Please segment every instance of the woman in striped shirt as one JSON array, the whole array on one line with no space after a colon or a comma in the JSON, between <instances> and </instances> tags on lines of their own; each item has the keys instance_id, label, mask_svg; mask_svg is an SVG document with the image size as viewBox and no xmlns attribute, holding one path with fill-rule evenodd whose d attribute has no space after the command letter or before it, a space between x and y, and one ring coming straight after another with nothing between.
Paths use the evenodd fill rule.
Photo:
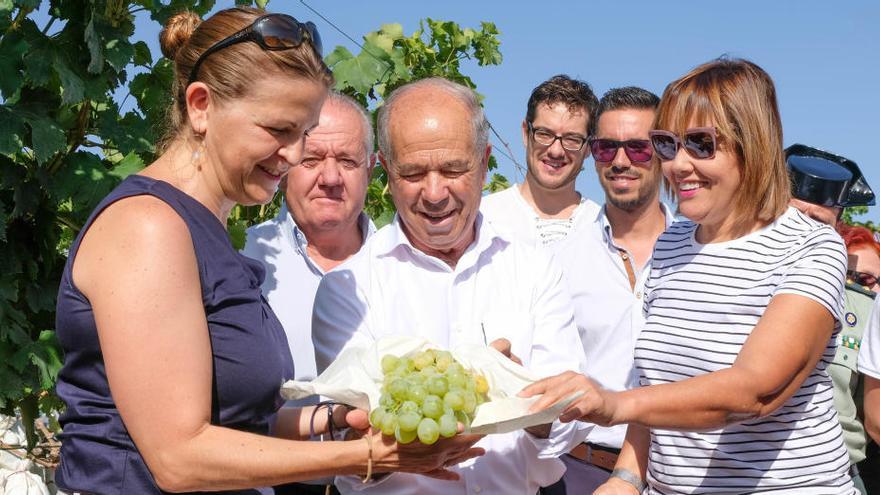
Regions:
<instances>
[{"instance_id":1,"label":"woman in striped shirt","mask_svg":"<svg viewBox=\"0 0 880 495\"><path fill-rule=\"evenodd\" d=\"M686 221L673 224L657 241L645 294L646 322L634 350L642 387L624 392L605 391L589 378L571 373L548 378L524 390L524 395L545 394L535 405L536 410L580 393L560 418L564 421L579 419L603 425L629 424L627 436L612 477L596 494L743 493L856 494L848 472L850 465L832 400L832 384L825 370L833 358L842 313L846 252L836 232L788 207L789 186L783 155L781 123L772 79L760 67L743 59L719 59L699 66L666 87L651 138L663 168L666 190L675 197Z\"/></svg>"}]
</instances>

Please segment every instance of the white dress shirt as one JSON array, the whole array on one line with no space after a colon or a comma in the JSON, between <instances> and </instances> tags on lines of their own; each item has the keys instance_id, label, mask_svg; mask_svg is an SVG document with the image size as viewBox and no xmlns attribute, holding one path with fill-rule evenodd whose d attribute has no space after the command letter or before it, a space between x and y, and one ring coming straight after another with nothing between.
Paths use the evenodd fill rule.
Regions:
<instances>
[{"instance_id":1,"label":"white dress shirt","mask_svg":"<svg viewBox=\"0 0 880 495\"><path fill-rule=\"evenodd\" d=\"M399 216L389 225L379 230L358 254L324 277L318 290L314 308L313 331L318 369L323 370L347 346L367 344L385 335L412 335L426 338L445 350L472 343L480 346L502 337L512 342L512 350L527 368L544 377L568 370L584 370L584 360L568 294L558 268L548 253L541 253L521 243L512 243L477 216L477 237L460 258L455 268L414 248L401 229ZM343 494L358 491L398 495L429 495L477 493L534 495L539 487L558 481L565 469L557 457L585 439L586 427L578 422L563 424L554 422L549 439L538 439L523 431L487 436L477 444L488 453L452 468L461 475L460 481L441 481L413 474L395 473L375 483L362 484L357 477L337 477L337 486Z\"/></svg>"},{"instance_id":2,"label":"white dress shirt","mask_svg":"<svg viewBox=\"0 0 880 495\"><path fill-rule=\"evenodd\" d=\"M543 219L523 197L520 189L521 185L515 184L507 189L486 196L482 199L480 210L483 215L499 232L510 235L517 240L534 246L549 245L563 239L572 232L582 228L592 220L602 207L581 195L581 201L572 214L568 219Z\"/></svg>"},{"instance_id":3,"label":"white dress shirt","mask_svg":"<svg viewBox=\"0 0 880 495\"><path fill-rule=\"evenodd\" d=\"M296 380L313 380L316 376L316 370L311 325L312 309L315 296L324 272L309 256L307 251L308 241L288 210L285 203L275 218L247 229L247 239L242 254L262 262L266 270L266 276L262 286L262 292L285 329L293 359ZM376 231L373 222L361 212L358 223L365 240Z\"/></svg>"},{"instance_id":4,"label":"white dress shirt","mask_svg":"<svg viewBox=\"0 0 880 495\"><path fill-rule=\"evenodd\" d=\"M858 356L858 371L877 379L880 379L880 297L876 297L871 312L869 320L865 328L862 339Z\"/></svg>"},{"instance_id":5,"label":"white dress shirt","mask_svg":"<svg viewBox=\"0 0 880 495\"><path fill-rule=\"evenodd\" d=\"M635 342L644 323L642 290L650 272L650 259L643 268L632 265L636 279L635 290L631 289L629 278L619 250L624 251L631 260L631 255L623 248L614 244L612 229L607 217L605 207L601 207L585 227L572 232L566 240L554 246L557 261L564 270L566 282L574 303L575 320L582 340L588 375L607 389L618 391L638 387L638 377L633 364ZM626 432L626 424L610 427L595 427L589 433L587 441L608 447L621 448ZM666 217L667 227L675 220L667 207L661 204Z\"/></svg>"}]
</instances>

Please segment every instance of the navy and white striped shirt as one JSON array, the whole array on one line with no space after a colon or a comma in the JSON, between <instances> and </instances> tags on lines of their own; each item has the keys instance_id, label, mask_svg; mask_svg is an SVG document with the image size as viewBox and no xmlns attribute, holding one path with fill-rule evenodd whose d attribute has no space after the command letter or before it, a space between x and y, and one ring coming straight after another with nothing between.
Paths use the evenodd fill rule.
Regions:
<instances>
[{"instance_id":1,"label":"navy and white striped shirt","mask_svg":"<svg viewBox=\"0 0 880 495\"><path fill-rule=\"evenodd\" d=\"M635 348L635 362L642 386L674 382L730 367L774 295L785 293L803 296L823 305L836 319L834 334L839 331L843 305L846 252L842 242L832 228L817 223L790 207L781 217L763 229L731 241L701 245L695 239L697 224L688 221L673 224L659 239L655 247L652 269L645 291L646 323ZM848 472L849 460L832 398L832 383L825 370L835 356L835 341L832 335L816 368L787 402L770 415L703 432L683 432L652 428L647 493L727 493L794 492L801 494L855 494ZM778 342L778 353L786 353L786 342Z\"/></svg>"}]
</instances>

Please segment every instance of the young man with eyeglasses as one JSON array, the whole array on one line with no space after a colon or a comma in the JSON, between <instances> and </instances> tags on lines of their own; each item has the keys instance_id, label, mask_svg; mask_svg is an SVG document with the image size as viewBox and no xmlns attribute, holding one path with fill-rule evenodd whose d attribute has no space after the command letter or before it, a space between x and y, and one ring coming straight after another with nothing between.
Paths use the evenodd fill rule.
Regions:
<instances>
[{"instance_id":1,"label":"young man with eyeglasses","mask_svg":"<svg viewBox=\"0 0 880 495\"><path fill-rule=\"evenodd\" d=\"M606 199L604 206L585 220L585 227L571 233L568 238L554 246L557 259L565 269L566 279L575 307L575 320L582 338L589 376L608 389L625 390L639 385L632 365L635 341L642 326L642 290L650 270L650 261L656 239L674 219L672 213L660 201L661 170L649 139L659 98L651 92L635 87L610 89L602 98L597 108L595 132L588 142ZM564 477L566 493L591 493L611 475L626 432L626 425L613 427L594 427L588 435L586 443L574 449L563 460L568 468Z\"/></svg>"},{"instance_id":2,"label":"young man with eyeglasses","mask_svg":"<svg viewBox=\"0 0 880 495\"><path fill-rule=\"evenodd\" d=\"M844 208L854 206L870 206L875 204L874 194L866 182L857 164L849 159L821 150L796 143L785 150L786 159L792 184L792 198L790 204L814 220L836 227ZM827 369L834 386L834 404L843 430L844 438L852 466L850 474L854 483L863 495L869 493L857 466L865 459L868 439L863 422L860 418L862 407L862 392L865 376L859 373L857 366L864 331L871 314L875 293L847 280L845 295L844 323L837 337L837 348L834 360Z\"/></svg>"},{"instance_id":3,"label":"young man with eyeglasses","mask_svg":"<svg viewBox=\"0 0 880 495\"><path fill-rule=\"evenodd\" d=\"M585 219L595 214L599 208L597 204L581 195L575 188L575 180L582 169L584 160L589 154L588 141L598 100L588 84L564 75L557 75L542 83L533 90L528 102L526 117L522 124L522 135L528 168L524 182L483 198L481 208L483 215L495 228L508 233L518 240L537 246L548 245L558 241L583 224Z\"/></svg>"}]
</instances>

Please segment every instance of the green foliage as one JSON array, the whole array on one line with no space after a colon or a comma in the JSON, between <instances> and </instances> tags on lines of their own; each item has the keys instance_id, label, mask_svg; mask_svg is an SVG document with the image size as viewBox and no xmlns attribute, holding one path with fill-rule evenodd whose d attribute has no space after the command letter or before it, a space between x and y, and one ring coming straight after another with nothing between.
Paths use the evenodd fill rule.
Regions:
<instances>
[{"instance_id":1,"label":"green foliage","mask_svg":"<svg viewBox=\"0 0 880 495\"><path fill-rule=\"evenodd\" d=\"M405 36L401 24L385 24L377 31L369 33L363 38L363 48L356 56L344 47L338 47L324 59L335 74L338 90L351 96L368 108L381 105L381 99L403 84L428 77L439 76L458 82L471 88L477 87L471 78L461 72L462 60L474 60L480 66L501 64L502 58L499 48L498 31L492 22L483 22L480 29L462 28L454 22L429 19L420 22L419 29L409 36ZM377 166L368 189L365 210L379 227L391 221L395 210L387 190L387 177L381 168ZM505 189L508 180L495 173L487 187L491 191ZM489 167L494 168L494 156Z\"/></svg>"},{"instance_id":2,"label":"green foliage","mask_svg":"<svg viewBox=\"0 0 880 495\"><path fill-rule=\"evenodd\" d=\"M840 220L849 225L860 226L867 228L873 232L880 232L880 226L876 225L870 220L863 222L855 220L852 217L866 215L869 211L867 206L857 206L853 207L845 208Z\"/></svg>"},{"instance_id":3,"label":"green foliage","mask_svg":"<svg viewBox=\"0 0 880 495\"><path fill-rule=\"evenodd\" d=\"M168 59L155 60L145 42L134 40L134 12L143 11L160 24L184 8L202 15L214 8L215 0L89 0L48 2L49 21L37 26L33 14L43 3L39 0L0 0L0 414L22 414L33 446L33 419L42 411L57 410L62 406L53 389L63 358L54 332L56 295L70 245L99 201L124 178L156 159L155 143L161 136L170 96L173 68ZM340 87L365 105L405 82L432 75L445 76L473 87L473 82L460 72L460 62L471 57L480 65L500 63L496 26L485 22L479 31L428 19L413 36L405 37L400 26L392 23L365 37L366 52L355 55L339 47L327 59L336 71ZM229 234L236 246L243 246L245 228L278 214L280 199L266 206L234 208L229 220ZM387 193L385 172L378 167L369 189L367 212L381 224L387 223L395 211ZM252 4L246 0L236 0L236 4ZM254 0L260 8L267 0Z\"/></svg>"}]
</instances>

